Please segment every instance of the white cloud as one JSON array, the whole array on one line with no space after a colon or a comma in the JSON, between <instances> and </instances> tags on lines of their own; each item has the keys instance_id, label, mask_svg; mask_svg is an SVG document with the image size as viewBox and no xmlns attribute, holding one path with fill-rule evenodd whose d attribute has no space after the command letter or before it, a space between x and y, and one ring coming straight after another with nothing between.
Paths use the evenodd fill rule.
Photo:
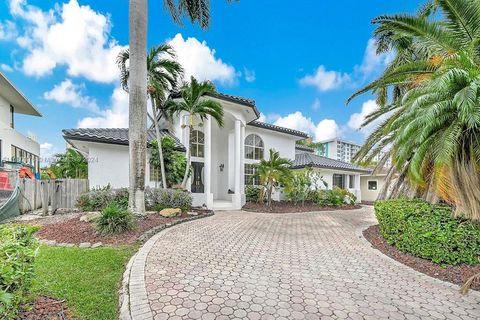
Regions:
<instances>
[{"instance_id":1,"label":"white cloud","mask_svg":"<svg viewBox=\"0 0 480 320\"><path fill-rule=\"evenodd\" d=\"M46 142L40 144L40 161L41 165L47 165L51 163L52 158L57 152L57 151L53 144Z\"/></svg>"},{"instance_id":2,"label":"white cloud","mask_svg":"<svg viewBox=\"0 0 480 320\"><path fill-rule=\"evenodd\" d=\"M24 0L10 0L10 12L15 17L24 20L22 27L25 31L17 40L18 44L26 50L27 54L23 61L22 68L27 75L43 76L52 72L56 67L66 65L69 76L81 76L93 81L104 83L110 83L116 81L119 73L115 62L119 51L127 47L119 45L110 35L111 23L108 16L94 11L90 6L79 5L77 0L71 0L61 5L56 5L54 10L43 11L37 7L30 5Z\"/></svg>"},{"instance_id":3,"label":"white cloud","mask_svg":"<svg viewBox=\"0 0 480 320\"><path fill-rule=\"evenodd\" d=\"M246 68L244 68L244 72L245 80L248 82L254 82L256 79L256 75L254 70L250 70Z\"/></svg>"},{"instance_id":4,"label":"white cloud","mask_svg":"<svg viewBox=\"0 0 480 320\"><path fill-rule=\"evenodd\" d=\"M318 111L319 107L320 109L321 104L319 99L317 97L312 104L311 108L313 109L311 110Z\"/></svg>"},{"instance_id":5,"label":"white cloud","mask_svg":"<svg viewBox=\"0 0 480 320\"><path fill-rule=\"evenodd\" d=\"M279 120L280 116L281 115L274 113L265 114L261 112L259 117L258 121L263 122L270 123L274 123L278 118Z\"/></svg>"},{"instance_id":6,"label":"white cloud","mask_svg":"<svg viewBox=\"0 0 480 320\"><path fill-rule=\"evenodd\" d=\"M280 117L274 124L280 126L288 128L305 132L309 134L313 137L315 141L319 141L334 138L340 135L340 129L338 125L335 120L329 119L324 119L315 124L312 119L303 115L299 110L284 117Z\"/></svg>"},{"instance_id":7,"label":"white cloud","mask_svg":"<svg viewBox=\"0 0 480 320\"><path fill-rule=\"evenodd\" d=\"M175 49L177 57L177 61L182 65L185 70L185 78L187 82L192 75L200 81L209 80L214 81L218 81L223 84L234 84L238 74L233 66L223 62L220 58L215 58L216 50L210 48L205 41L201 42L192 37L185 39L183 37L179 32L173 39L169 40L170 45Z\"/></svg>"},{"instance_id":8,"label":"white cloud","mask_svg":"<svg viewBox=\"0 0 480 320\"><path fill-rule=\"evenodd\" d=\"M0 40L8 40L6 41L13 40L16 36L17 32L15 24L11 21L6 21L2 23L0 23Z\"/></svg>"},{"instance_id":9,"label":"white cloud","mask_svg":"<svg viewBox=\"0 0 480 320\"><path fill-rule=\"evenodd\" d=\"M13 68L10 66L6 64L0 64L0 69L4 71L5 72L13 72Z\"/></svg>"},{"instance_id":10,"label":"white cloud","mask_svg":"<svg viewBox=\"0 0 480 320\"><path fill-rule=\"evenodd\" d=\"M90 97L83 95L84 85L82 84L78 85L73 83L69 78L59 84L55 85L52 90L44 93L44 97L45 99L58 102L58 103L67 104L75 108L83 108L91 111L96 113L100 112L96 100Z\"/></svg>"},{"instance_id":11,"label":"white cloud","mask_svg":"<svg viewBox=\"0 0 480 320\"><path fill-rule=\"evenodd\" d=\"M316 71L313 75L308 75L301 79L300 83L305 86L313 86L317 88L320 92L330 91L338 88L344 84L350 81L350 77L348 74L335 71L330 71L326 70L325 66L320 65Z\"/></svg>"},{"instance_id":12,"label":"white cloud","mask_svg":"<svg viewBox=\"0 0 480 320\"><path fill-rule=\"evenodd\" d=\"M113 92L111 99L111 105L106 109L100 112L99 116L93 117L88 117L84 118L79 121L77 126L80 128L124 128L128 127L128 109L129 99L128 95L125 91L120 88L116 88Z\"/></svg>"},{"instance_id":13,"label":"white cloud","mask_svg":"<svg viewBox=\"0 0 480 320\"><path fill-rule=\"evenodd\" d=\"M347 125L351 129L355 130L359 130L364 136L368 136L379 124L383 122L383 120L389 115L385 115L374 121L366 126L362 128L361 127L365 120L367 116L379 109L379 107L374 100L369 100L363 103L361 111L359 113L355 113L351 115Z\"/></svg>"},{"instance_id":14,"label":"white cloud","mask_svg":"<svg viewBox=\"0 0 480 320\"><path fill-rule=\"evenodd\" d=\"M355 66L355 72L364 80L369 77L380 71L390 62L393 57L393 53L377 55L377 47L375 39L371 38L368 42L367 45L362 63L362 64Z\"/></svg>"}]
</instances>

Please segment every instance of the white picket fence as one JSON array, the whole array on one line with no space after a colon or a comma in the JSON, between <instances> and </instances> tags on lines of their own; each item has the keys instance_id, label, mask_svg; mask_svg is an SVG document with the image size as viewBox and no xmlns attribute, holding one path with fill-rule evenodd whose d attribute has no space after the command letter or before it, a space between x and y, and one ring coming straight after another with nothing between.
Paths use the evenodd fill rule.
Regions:
<instances>
[{"instance_id":1,"label":"white picket fence","mask_svg":"<svg viewBox=\"0 0 480 320\"><path fill-rule=\"evenodd\" d=\"M19 185L21 192L19 203L21 213L25 213L32 210L41 209L45 215L48 211L50 205L52 214L59 208L74 208L79 197L82 193L88 190L88 179L67 179L45 180L41 180L21 179Z\"/></svg>"}]
</instances>

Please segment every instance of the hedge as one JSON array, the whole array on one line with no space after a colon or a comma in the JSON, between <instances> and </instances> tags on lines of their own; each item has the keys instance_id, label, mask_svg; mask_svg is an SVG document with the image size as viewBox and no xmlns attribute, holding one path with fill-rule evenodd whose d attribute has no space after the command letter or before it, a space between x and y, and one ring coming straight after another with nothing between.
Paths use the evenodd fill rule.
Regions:
<instances>
[{"instance_id":1,"label":"hedge","mask_svg":"<svg viewBox=\"0 0 480 320\"><path fill-rule=\"evenodd\" d=\"M34 261L38 245L36 240L32 235L39 228L23 225L4 225L0 227L0 319L15 319L20 306L27 301L34 276Z\"/></svg>"},{"instance_id":2,"label":"hedge","mask_svg":"<svg viewBox=\"0 0 480 320\"><path fill-rule=\"evenodd\" d=\"M433 205L421 200L396 199L392 200L377 201L374 206L381 233L388 243L402 251L410 253L415 256L430 260L439 264L457 265L462 263L473 265L479 263L480 251L480 225L470 221L454 218L450 207L442 204Z\"/></svg>"}]
</instances>

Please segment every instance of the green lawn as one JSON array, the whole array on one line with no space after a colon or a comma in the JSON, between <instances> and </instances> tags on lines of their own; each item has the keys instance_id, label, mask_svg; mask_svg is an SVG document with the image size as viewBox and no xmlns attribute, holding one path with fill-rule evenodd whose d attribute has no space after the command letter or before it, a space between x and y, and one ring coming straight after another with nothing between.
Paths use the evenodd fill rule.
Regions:
<instances>
[{"instance_id":1,"label":"green lawn","mask_svg":"<svg viewBox=\"0 0 480 320\"><path fill-rule=\"evenodd\" d=\"M118 303L118 291L125 266L134 251L133 247L86 249L41 246L35 263L37 275L33 290L34 294L40 294L66 300L67 305L76 318L90 320L116 319Z\"/></svg>"}]
</instances>

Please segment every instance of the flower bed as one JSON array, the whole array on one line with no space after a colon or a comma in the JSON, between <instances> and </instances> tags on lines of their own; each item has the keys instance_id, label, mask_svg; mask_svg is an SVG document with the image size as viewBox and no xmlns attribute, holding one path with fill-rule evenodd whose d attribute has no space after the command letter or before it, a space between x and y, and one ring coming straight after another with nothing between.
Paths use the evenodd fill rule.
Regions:
<instances>
[{"instance_id":1,"label":"flower bed","mask_svg":"<svg viewBox=\"0 0 480 320\"><path fill-rule=\"evenodd\" d=\"M270 209L266 204L262 203L254 202L247 202L242 209L246 211L254 212L281 213L296 213L307 212L324 211L345 210L349 210L358 209L362 207L359 205L351 205L329 206L321 206L315 203L311 202L307 202L303 205L299 204L296 205L291 202L282 201L280 202L273 202Z\"/></svg>"},{"instance_id":2,"label":"flower bed","mask_svg":"<svg viewBox=\"0 0 480 320\"><path fill-rule=\"evenodd\" d=\"M399 250L393 246L388 244L381 234L379 226L375 225L370 227L363 232L364 237L371 243L373 247L395 260L410 267L415 270L423 273L435 278L455 284L459 285L463 285L467 280L469 278L475 274L480 273L480 265L473 266L465 264L451 266L440 265L428 260L413 256L413 255ZM478 282L473 284L472 289L480 291L480 282Z\"/></svg>"},{"instance_id":3,"label":"flower bed","mask_svg":"<svg viewBox=\"0 0 480 320\"><path fill-rule=\"evenodd\" d=\"M211 211L205 210L195 210L196 216L185 213L175 217L169 218L164 217L157 213L150 213L145 217L137 219L137 227L133 230L118 234L100 234L95 228L95 224L91 222L80 221L80 217L73 218L66 221L44 225L35 235L41 239L54 241L58 244L71 244L78 245L84 243L88 243L92 244L99 243L110 245L121 245L134 243L146 232L157 227L189 219L193 217L202 217L211 213Z\"/></svg>"}]
</instances>

